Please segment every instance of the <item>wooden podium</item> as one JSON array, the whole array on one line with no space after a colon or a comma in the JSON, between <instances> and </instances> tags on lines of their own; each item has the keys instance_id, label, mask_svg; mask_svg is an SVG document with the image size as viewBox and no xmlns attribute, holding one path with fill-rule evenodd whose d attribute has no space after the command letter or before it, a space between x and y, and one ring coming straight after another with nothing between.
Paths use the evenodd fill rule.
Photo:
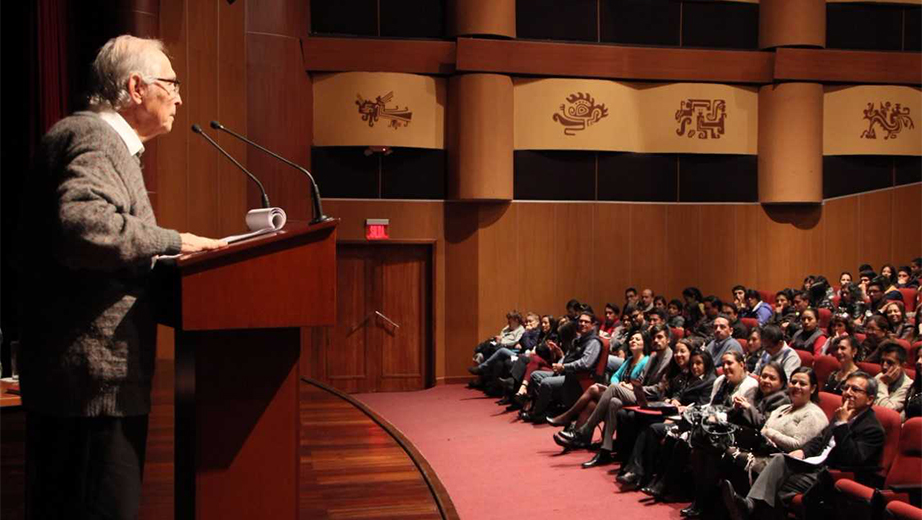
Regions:
<instances>
[{"instance_id":1,"label":"wooden podium","mask_svg":"<svg viewBox=\"0 0 922 520\"><path fill-rule=\"evenodd\" d=\"M318 224L290 223L278 232L231 245L227 249L182 257L161 272L161 322L175 328L176 372L175 421L175 519L297 519L299 498L299 383L300 327L333 325L335 320L336 261L336 219Z\"/></svg>"}]
</instances>

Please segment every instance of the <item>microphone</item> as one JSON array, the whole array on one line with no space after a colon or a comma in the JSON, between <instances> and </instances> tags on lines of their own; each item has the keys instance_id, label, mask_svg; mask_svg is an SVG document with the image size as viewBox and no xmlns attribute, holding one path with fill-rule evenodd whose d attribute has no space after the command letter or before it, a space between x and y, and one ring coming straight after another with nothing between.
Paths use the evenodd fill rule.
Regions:
<instances>
[{"instance_id":1,"label":"microphone","mask_svg":"<svg viewBox=\"0 0 922 520\"><path fill-rule=\"evenodd\" d=\"M214 141L211 137L206 134L198 124L193 124L191 128L193 132L199 134L226 157L249 177L252 181L256 183L261 193L262 202L262 206L264 209L270 207L268 196L262 184L258 179L227 152Z\"/></svg>"},{"instance_id":2,"label":"microphone","mask_svg":"<svg viewBox=\"0 0 922 520\"><path fill-rule=\"evenodd\" d=\"M306 169L235 132L226 128L220 122L212 120L209 125L214 129L225 132L273 157L305 174L310 180L312 187L312 199L314 217L310 224L315 224L326 221L332 218L323 214L319 189L311 173Z\"/></svg>"}]
</instances>

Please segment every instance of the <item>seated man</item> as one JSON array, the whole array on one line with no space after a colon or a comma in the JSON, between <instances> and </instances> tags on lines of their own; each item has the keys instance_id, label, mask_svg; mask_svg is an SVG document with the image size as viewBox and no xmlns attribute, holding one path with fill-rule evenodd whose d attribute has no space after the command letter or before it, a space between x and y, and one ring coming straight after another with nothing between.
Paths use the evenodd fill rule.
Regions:
<instances>
[{"instance_id":1,"label":"seated man","mask_svg":"<svg viewBox=\"0 0 922 520\"><path fill-rule=\"evenodd\" d=\"M576 430L559 432L554 437L555 443L567 449L588 448L596 426L604 420L605 423L601 447L595 458L584 467L591 467L612 462L613 437L617 429L617 413L625 406L633 405L638 402L633 383L625 381L610 385L602 394L594 410L586 422ZM672 358L673 352L669 345L668 332L663 324L650 328L648 337L652 339L653 351L640 376L640 385L646 397L655 398L660 391L659 384L666 374Z\"/></svg>"},{"instance_id":2,"label":"seated man","mask_svg":"<svg viewBox=\"0 0 922 520\"><path fill-rule=\"evenodd\" d=\"M789 381L794 371L802 365L801 360L797 353L790 347L785 344L783 334L780 328L776 325L769 324L762 328L761 344L764 350L764 353L757 363L753 372L756 376L761 374L762 368L773 362L776 362L781 365Z\"/></svg>"},{"instance_id":3,"label":"seated man","mask_svg":"<svg viewBox=\"0 0 922 520\"><path fill-rule=\"evenodd\" d=\"M729 317L723 314L719 314L714 320L714 339L708 343L705 349L711 356L713 360L720 360L728 351L733 350L743 354L743 350L740 344L731 336L730 321Z\"/></svg>"},{"instance_id":4,"label":"seated man","mask_svg":"<svg viewBox=\"0 0 922 520\"><path fill-rule=\"evenodd\" d=\"M537 396L532 410L521 414L522 419L527 422L541 423L545 421L548 408L555 397L569 408L582 394L582 388L577 378L579 374L594 371L603 345L595 330L596 317L588 312L582 312L577 320L579 336L562 361L552 365L553 372L540 371L532 372L530 386L537 389Z\"/></svg>"},{"instance_id":5,"label":"seated man","mask_svg":"<svg viewBox=\"0 0 922 520\"><path fill-rule=\"evenodd\" d=\"M771 306L762 300L760 293L754 289L748 289L745 294L748 309L749 309L744 317L748 317L757 319L760 326L765 324L772 318L773 312Z\"/></svg>"},{"instance_id":6,"label":"seated man","mask_svg":"<svg viewBox=\"0 0 922 520\"><path fill-rule=\"evenodd\" d=\"M881 354L880 363L882 370L875 378L878 382L878 388L876 404L896 411L901 412L905 406L906 396L914 381L904 373L903 366L907 357L905 349L894 341L886 340L879 347Z\"/></svg>"},{"instance_id":7,"label":"seated man","mask_svg":"<svg viewBox=\"0 0 922 520\"><path fill-rule=\"evenodd\" d=\"M827 468L849 468L851 472L858 468L856 475L858 480L864 480L876 471L882 455L885 438L885 433L871 407L878 390L876 380L862 370L851 374L847 379L842 397L842 406L835 411L831 422L819 435L808 441L802 450L796 450L787 455L776 455L760 474L745 497L738 495L729 481L723 480L721 485L724 502L733 520L747 519L757 508L779 508L785 506L799 493L805 493L816 485L828 486L829 481L820 477ZM805 506L812 510L807 512L806 518L823 518L813 510L814 500L805 500ZM829 489L818 489L817 497L829 496ZM813 457L819 458L819 462L801 460Z\"/></svg>"},{"instance_id":8,"label":"seated man","mask_svg":"<svg viewBox=\"0 0 922 520\"><path fill-rule=\"evenodd\" d=\"M693 334L701 337L708 341L712 339L714 334L714 321L720 312L723 302L715 296L710 295L704 298L703 305L705 316L691 332Z\"/></svg>"},{"instance_id":9,"label":"seated man","mask_svg":"<svg viewBox=\"0 0 922 520\"><path fill-rule=\"evenodd\" d=\"M721 312L730 318L731 336L736 339L747 339L749 335L749 330L747 326L741 322L736 304L729 302L724 302L721 308Z\"/></svg>"}]
</instances>

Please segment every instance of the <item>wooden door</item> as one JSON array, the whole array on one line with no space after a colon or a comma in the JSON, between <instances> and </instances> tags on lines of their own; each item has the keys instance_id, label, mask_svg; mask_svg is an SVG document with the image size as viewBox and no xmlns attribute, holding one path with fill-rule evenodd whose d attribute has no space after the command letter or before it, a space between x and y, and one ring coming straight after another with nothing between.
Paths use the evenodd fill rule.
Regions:
<instances>
[{"instance_id":1,"label":"wooden door","mask_svg":"<svg viewBox=\"0 0 922 520\"><path fill-rule=\"evenodd\" d=\"M322 354L312 358L323 366L310 369L311 374L346 392L408 391L425 388L431 379L431 247L427 245L339 245L337 249L337 326L319 332Z\"/></svg>"}]
</instances>

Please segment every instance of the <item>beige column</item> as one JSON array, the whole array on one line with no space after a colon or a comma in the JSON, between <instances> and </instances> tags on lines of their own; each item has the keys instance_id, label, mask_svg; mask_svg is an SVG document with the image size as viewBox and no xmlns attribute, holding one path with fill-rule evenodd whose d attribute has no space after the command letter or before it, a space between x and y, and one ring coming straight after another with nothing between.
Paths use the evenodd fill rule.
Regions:
<instances>
[{"instance_id":1,"label":"beige column","mask_svg":"<svg viewBox=\"0 0 922 520\"><path fill-rule=\"evenodd\" d=\"M759 198L761 203L818 203L822 202L823 102L823 85L816 83L784 83L761 86L759 93L758 175L759 181Z\"/></svg>"},{"instance_id":2,"label":"beige column","mask_svg":"<svg viewBox=\"0 0 922 520\"><path fill-rule=\"evenodd\" d=\"M514 110L513 83L509 76L494 74L465 74L451 77L449 84L449 162L448 195L451 200L511 200L513 196L513 146Z\"/></svg>"},{"instance_id":3,"label":"beige column","mask_svg":"<svg viewBox=\"0 0 922 520\"><path fill-rule=\"evenodd\" d=\"M510 38L516 38L516 31L515 0L449 0L448 4L449 32L450 36L500 36Z\"/></svg>"},{"instance_id":4,"label":"beige column","mask_svg":"<svg viewBox=\"0 0 922 520\"><path fill-rule=\"evenodd\" d=\"M826 39L826 0L761 0L759 6L759 49L767 49L788 46L803 46L824 48Z\"/></svg>"}]
</instances>

